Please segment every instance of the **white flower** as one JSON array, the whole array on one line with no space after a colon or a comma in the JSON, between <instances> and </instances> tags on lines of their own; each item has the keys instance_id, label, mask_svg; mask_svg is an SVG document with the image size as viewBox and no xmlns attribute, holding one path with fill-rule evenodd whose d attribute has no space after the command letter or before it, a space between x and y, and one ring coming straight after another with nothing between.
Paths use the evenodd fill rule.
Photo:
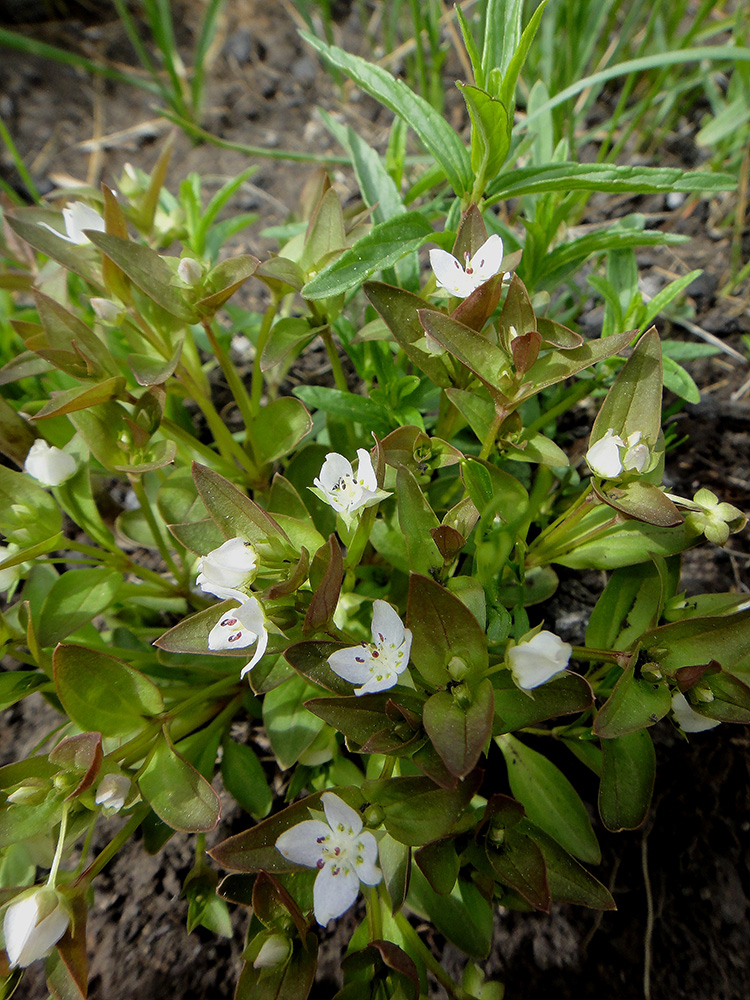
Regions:
<instances>
[{"instance_id":1,"label":"white flower","mask_svg":"<svg viewBox=\"0 0 750 1000\"><path fill-rule=\"evenodd\" d=\"M430 252L430 263L435 274L438 286L458 297L465 298L500 271L503 257L503 241L499 235L493 233L471 258L465 254L465 269L456 257L444 250L434 248ZM509 272L504 275L504 281L510 277Z\"/></svg>"},{"instance_id":2,"label":"white flower","mask_svg":"<svg viewBox=\"0 0 750 1000\"><path fill-rule=\"evenodd\" d=\"M180 260L177 269L177 274L181 281L190 286L195 286L201 281L202 275L202 269L200 263L193 258L185 257Z\"/></svg>"},{"instance_id":3,"label":"white flower","mask_svg":"<svg viewBox=\"0 0 750 1000\"><path fill-rule=\"evenodd\" d=\"M70 920L69 915L62 905L55 890L45 887L39 887L30 893L18 898L8 906L5 912L3 927L6 948L11 969L17 966L26 967L36 960L45 957L67 930Z\"/></svg>"},{"instance_id":4,"label":"white flower","mask_svg":"<svg viewBox=\"0 0 750 1000\"><path fill-rule=\"evenodd\" d=\"M642 434L639 430L631 433L626 442L614 432L614 428L609 428L604 435L590 447L586 454L586 460L593 473L604 479L613 479L628 471L643 472L651 460L648 446L641 442Z\"/></svg>"},{"instance_id":5,"label":"white flower","mask_svg":"<svg viewBox=\"0 0 750 1000\"><path fill-rule=\"evenodd\" d=\"M327 823L317 820L304 821L281 834L275 846L285 858L299 864L319 869L314 886L314 913L319 924L325 926L330 919L341 916L354 902L358 894L360 882L373 887L380 882L382 875L376 864L378 853L377 843L372 833L364 831L360 815L333 793L325 792L321 799Z\"/></svg>"},{"instance_id":6,"label":"white flower","mask_svg":"<svg viewBox=\"0 0 750 1000\"><path fill-rule=\"evenodd\" d=\"M0 593L4 592L10 589L20 578L22 568L20 564L0 570ZM19 551L19 547L12 542L7 546L0 545L0 562L14 555Z\"/></svg>"},{"instance_id":7,"label":"white flower","mask_svg":"<svg viewBox=\"0 0 750 1000\"><path fill-rule=\"evenodd\" d=\"M124 805L131 788L131 780L124 774L109 773L104 776L98 786L95 800L96 804L102 806L106 814L110 815L119 811Z\"/></svg>"},{"instance_id":8,"label":"white flower","mask_svg":"<svg viewBox=\"0 0 750 1000\"><path fill-rule=\"evenodd\" d=\"M243 602L247 596L237 589L251 583L256 573L258 562L257 553L253 546L241 538L236 537L226 541L220 546L201 557L198 563L198 574L196 582L200 589L222 599L234 598Z\"/></svg>"},{"instance_id":9,"label":"white flower","mask_svg":"<svg viewBox=\"0 0 750 1000\"><path fill-rule=\"evenodd\" d=\"M557 674L566 669L572 652L572 646L564 641L554 633L544 630L512 647L506 654L514 681L522 689L531 690L545 683Z\"/></svg>"},{"instance_id":10,"label":"white flower","mask_svg":"<svg viewBox=\"0 0 750 1000\"><path fill-rule=\"evenodd\" d=\"M677 692L672 695L672 714L675 722L684 733L695 733L708 730L720 725L720 721L708 718L694 711L684 694Z\"/></svg>"},{"instance_id":11,"label":"white flower","mask_svg":"<svg viewBox=\"0 0 750 1000\"><path fill-rule=\"evenodd\" d=\"M46 487L53 487L58 486L74 475L76 468L76 462L73 456L66 453L54 446L50 446L46 441L40 438L35 441L29 451L24 464L24 471Z\"/></svg>"},{"instance_id":12,"label":"white flower","mask_svg":"<svg viewBox=\"0 0 750 1000\"><path fill-rule=\"evenodd\" d=\"M256 597L252 596L243 600L239 607L224 612L209 634L208 641L208 648L215 651L246 647L257 642L256 650L250 662L245 665L240 674L241 678L257 664L264 654L268 643L268 634L263 609Z\"/></svg>"},{"instance_id":13,"label":"white flower","mask_svg":"<svg viewBox=\"0 0 750 1000\"><path fill-rule=\"evenodd\" d=\"M76 201L72 203L63 210L63 219L67 235L64 236L47 224L41 223L43 227L48 229L57 236L73 244L82 245L91 242L84 234L83 230L105 231L105 222L100 214L84 203Z\"/></svg>"},{"instance_id":14,"label":"white flower","mask_svg":"<svg viewBox=\"0 0 750 1000\"><path fill-rule=\"evenodd\" d=\"M376 476L369 453L364 449L358 449L358 470L355 478L351 463L343 456L337 453L331 453L327 455L318 478L314 479L314 486L308 488L331 506L341 515L347 525L351 524L357 511L376 504L391 494L378 488Z\"/></svg>"},{"instance_id":15,"label":"white flower","mask_svg":"<svg viewBox=\"0 0 750 1000\"><path fill-rule=\"evenodd\" d=\"M115 326L122 312L121 307L116 303L110 299L99 297L91 297L90 302L96 316L103 324Z\"/></svg>"},{"instance_id":16,"label":"white flower","mask_svg":"<svg viewBox=\"0 0 750 1000\"><path fill-rule=\"evenodd\" d=\"M405 628L400 618L389 604L381 600L374 600L373 605L373 615L371 628L372 642L339 650L330 655L327 662L336 674L353 684L362 684L354 690L357 696L384 690L393 686L397 681L398 676L406 669L409 660L412 638L411 630Z\"/></svg>"}]
</instances>

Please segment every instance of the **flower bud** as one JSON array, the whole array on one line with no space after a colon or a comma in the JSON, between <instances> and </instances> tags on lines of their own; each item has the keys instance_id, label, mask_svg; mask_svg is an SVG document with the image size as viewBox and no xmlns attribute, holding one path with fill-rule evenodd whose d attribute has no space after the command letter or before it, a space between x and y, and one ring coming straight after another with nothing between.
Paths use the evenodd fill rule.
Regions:
<instances>
[{"instance_id":1,"label":"flower bud","mask_svg":"<svg viewBox=\"0 0 750 1000\"><path fill-rule=\"evenodd\" d=\"M74 475L76 468L76 462L73 456L66 453L56 447L50 445L41 438L36 440L30 449L24 464L24 471L44 486L49 487L58 486Z\"/></svg>"},{"instance_id":2,"label":"flower bud","mask_svg":"<svg viewBox=\"0 0 750 1000\"><path fill-rule=\"evenodd\" d=\"M290 955L292 948L291 941L284 935L276 933L266 938L252 966L257 969L276 967L286 962Z\"/></svg>"},{"instance_id":3,"label":"flower bud","mask_svg":"<svg viewBox=\"0 0 750 1000\"><path fill-rule=\"evenodd\" d=\"M20 579L21 571L21 565L16 565L0 570L0 593L7 591ZM11 543L8 547L0 545L0 562L16 554L19 548Z\"/></svg>"},{"instance_id":4,"label":"flower bud","mask_svg":"<svg viewBox=\"0 0 750 1000\"><path fill-rule=\"evenodd\" d=\"M39 805L45 800L51 788L50 782L42 778L32 777L28 777L23 783L18 785L13 791L8 794L7 801L17 805Z\"/></svg>"},{"instance_id":5,"label":"flower bud","mask_svg":"<svg viewBox=\"0 0 750 1000\"><path fill-rule=\"evenodd\" d=\"M180 260L177 269L177 274L181 281L192 287L198 285L202 277L202 269L200 263L192 258L186 257Z\"/></svg>"},{"instance_id":6,"label":"flower bud","mask_svg":"<svg viewBox=\"0 0 750 1000\"><path fill-rule=\"evenodd\" d=\"M97 297L93 297L89 300L97 318L104 324L111 326L115 325L119 318L122 309L113 301L105 298Z\"/></svg>"},{"instance_id":7,"label":"flower bud","mask_svg":"<svg viewBox=\"0 0 750 1000\"><path fill-rule=\"evenodd\" d=\"M243 600L245 595L236 589L249 585L254 578L258 563L256 549L241 538L237 537L229 540L199 559L198 568L197 585L202 590L222 599L232 598Z\"/></svg>"},{"instance_id":8,"label":"flower bud","mask_svg":"<svg viewBox=\"0 0 750 1000\"><path fill-rule=\"evenodd\" d=\"M126 775L111 773L104 776L98 786L95 799L96 804L102 806L105 815L110 815L119 811L124 805L131 788L131 781Z\"/></svg>"},{"instance_id":9,"label":"flower bud","mask_svg":"<svg viewBox=\"0 0 750 1000\"><path fill-rule=\"evenodd\" d=\"M62 905L58 893L49 887L38 887L13 901L5 911L3 930L10 967L26 967L38 959L45 957L67 930L70 920L68 913Z\"/></svg>"},{"instance_id":10,"label":"flower bud","mask_svg":"<svg viewBox=\"0 0 750 1000\"><path fill-rule=\"evenodd\" d=\"M531 690L545 683L557 674L566 669L573 648L555 634L546 630L540 632L528 639L523 640L508 651L507 658L515 682L522 690Z\"/></svg>"}]
</instances>

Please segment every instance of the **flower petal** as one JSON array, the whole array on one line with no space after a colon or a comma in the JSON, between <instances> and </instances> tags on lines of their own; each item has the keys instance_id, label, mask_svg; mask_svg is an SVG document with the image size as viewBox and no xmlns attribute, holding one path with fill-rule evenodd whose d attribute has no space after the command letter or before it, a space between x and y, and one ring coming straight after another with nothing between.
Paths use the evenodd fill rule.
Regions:
<instances>
[{"instance_id":1,"label":"flower petal","mask_svg":"<svg viewBox=\"0 0 750 1000\"><path fill-rule=\"evenodd\" d=\"M323 490L328 493L336 486L342 477L353 477L353 470L351 464L345 457L338 453L328 453L322 467L319 478L314 480L314 484Z\"/></svg>"},{"instance_id":2,"label":"flower petal","mask_svg":"<svg viewBox=\"0 0 750 1000\"><path fill-rule=\"evenodd\" d=\"M394 686L397 682L398 678L397 671L390 669L386 669L377 674L373 673L365 683L354 691L356 696L360 696L371 693L376 693L387 689Z\"/></svg>"},{"instance_id":3,"label":"flower petal","mask_svg":"<svg viewBox=\"0 0 750 1000\"><path fill-rule=\"evenodd\" d=\"M368 831L363 831L357 841L357 863L356 872L361 882L368 885L378 885L382 878L382 873L377 866L378 856L378 846L374 835Z\"/></svg>"},{"instance_id":4,"label":"flower petal","mask_svg":"<svg viewBox=\"0 0 750 1000\"><path fill-rule=\"evenodd\" d=\"M452 254L440 249L431 249L430 254L430 263L436 278L438 286L461 298L467 297L474 289L474 283L471 276L467 275L459 261Z\"/></svg>"},{"instance_id":5,"label":"flower petal","mask_svg":"<svg viewBox=\"0 0 750 1000\"><path fill-rule=\"evenodd\" d=\"M330 828L320 820L308 820L300 823L283 832L277 839L275 846L284 857L293 862L313 868L317 867L318 862L323 856L320 838L328 838L331 834Z\"/></svg>"},{"instance_id":6,"label":"flower petal","mask_svg":"<svg viewBox=\"0 0 750 1000\"><path fill-rule=\"evenodd\" d=\"M264 627L258 636L256 651L252 658L242 669L240 675L241 679L258 663L265 653L268 643L268 632Z\"/></svg>"},{"instance_id":7,"label":"flower petal","mask_svg":"<svg viewBox=\"0 0 750 1000\"><path fill-rule=\"evenodd\" d=\"M363 825L361 817L358 812L345 803L340 797L331 792L326 792L321 796L321 800L327 820L332 830L352 836L357 836L362 830Z\"/></svg>"},{"instance_id":8,"label":"flower petal","mask_svg":"<svg viewBox=\"0 0 750 1000\"><path fill-rule=\"evenodd\" d=\"M313 894L314 904L314 911L316 919L321 926L325 926L331 919L341 916L355 901L359 892L360 881L354 871L348 868L338 867L327 864L316 877Z\"/></svg>"},{"instance_id":9,"label":"flower petal","mask_svg":"<svg viewBox=\"0 0 750 1000\"><path fill-rule=\"evenodd\" d=\"M370 454L367 450L361 448L357 450L358 462L358 467L356 480L364 489L372 492L377 490L377 479L374 471Z\"/></svg>"},{"instance_id":10,"label":"flower petal","mask_svg":"<svg viewBox=\"0 0 750 1000\"><path fill-rule=\"evenodd\" d=\"M390 604L377 598L373 603L373 614L371 630L373 642L379 645L386 643L398 646L404 641L405 629L402 621Z\"/></svg>"},{"instance_id":11,"label":"flower petal","mask_svg":"<svg viewBox=\"0 0 750 1000\"><path fill-rule=\"evenodd\" d=\"M615 478L621 474L623 470L621 458L621 448L625 448L625 443L610 427L604 436L592 445L586 453L586 461L593 472L602 478Z\"/></svg>"},{"instance_id":12,"label":"flower petal","mask_svg":"<svg viewBox=\"0 0 750 1000\"><path fill-rule=\"evenodd\" d=\"M682 731L686 733L695 733L708 730L720 725L719 721L708 718L694 711L684 694L677 692L672 696L672 713L674 720Z\"/></svg>"},{"instance_id":13,"label":"flower petal","mask_svg":"<svg viewBox=\"0 0 750 1000\"><path fill-rule=\"evenodd\" d=\"M359 684L364 682L370 677L371 661L371 651L366 647L360 645L336 651L328 657L328 664L337 675L352 684Z\"/></svg>"},{"instance_id":14,"label":"flower petal","mask_svg":"<svg viewBox=\"0 0 750 1000\"><path fill-rule=\"evenodd\" d=\"M478 287L500 271L504 250L502 238L496 234L492 234L476 252L471 259L469 266L472 272L475 287Z\"/></svg>"}]
</instances>

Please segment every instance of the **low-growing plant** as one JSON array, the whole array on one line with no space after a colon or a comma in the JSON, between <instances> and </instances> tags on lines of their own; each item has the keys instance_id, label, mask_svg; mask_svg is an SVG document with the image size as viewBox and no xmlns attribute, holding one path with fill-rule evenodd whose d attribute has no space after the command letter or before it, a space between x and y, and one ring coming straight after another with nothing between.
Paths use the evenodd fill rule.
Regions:
<instances>
[{"instance_id":1,"label":"low-growing plant","mask_svg":"<svg viewBox=\"0 0 750 1000\"><path fill-rule=\"evenodd\" d=\"M490 5L482 47L462 24L475 82L459 85L472 126L469 148L427 101L368 62L311 38L311 44L413 129L434 163L406 184L403 144L381 157L350 129L328 122L351 158L363 202L345 209L325 170L312 174L275 256L225 255L225 241L252 218L219 218L241 177L204 204L199 177L189 177L175 196L164 189L169 147L149 175L128 168L117 186L63 193L64 210L37 206L5 212L2 285L14 294L8 322L23 349L0 370L0 450L10 463L0 469L4 645L12 666L0 675L1 706L40 692L63 716L30 758L0 768L6 994L33 961L47 956L47 983L54 997L86 996L85 906L95 878L137 830L154 853L178 830L197 834L197 861L185 881L189 926L232 935L230 904L252 909L236 997L306 997L315 979L319 928L354 908L340 999L426 997L428 974L455 998L502 996L475 965L489 954L496 906L548 912L555 901L613 910L614 897L590 870L602 857L594 823L565 770L577 760L596 777L601 828L613 832L638 828L647 817L657 765L650 729L665 718L683 735L750 720L750 609L740 593L686 595L680 585L680 553L704 541L722 546L747 518L705 488L683 498L662 485L671 427L661 427L664 383L691 399L695 385L651 324L686 281L643 303L632 247L669 240L632 218L580 240L560 237L569 190L715 191L731 185L726 175L577 164L536 133L525 167L513 159L515 86L545 5L523 29L520 2ZM563 641L543 619L561 567L609 573L580 646ZM593 257L607 252L608 268L591 282L607 301L602 336L588 340L560 320L561 292ZM469 958L461 984L454 983L414 926L424 918ZM213 845L205 858L205 838L221 820L215 776L250 818L247 830ZM572 448L557 423L584 400L601 400L585 449ZM327 354L330 378L290 386L319 346ZM269 303L261 316L236 303L247 281L263 282ZM246 381L231 345L238 332L251 338L255 359ZM236 738L236 720L262 727L269 755ZM90 848L114 814L123 819L101 851ZM519 230L492 209L512 196ZM120 486L123 501L115 518L107 495Z\"/></svg>"}]
</instances>

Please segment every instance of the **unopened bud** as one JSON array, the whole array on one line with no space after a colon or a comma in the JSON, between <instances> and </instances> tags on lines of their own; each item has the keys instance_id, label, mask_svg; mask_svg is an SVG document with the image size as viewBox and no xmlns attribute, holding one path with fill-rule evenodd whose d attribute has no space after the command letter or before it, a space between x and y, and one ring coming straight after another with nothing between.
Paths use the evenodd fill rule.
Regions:
<instances>
[{"instance_id":1,"label":"unopened bud","mask_svg":"<svg viewBox=\"0 0 750 1000\"><path fill-rule=\"evenodd\" d=\"M456 656L452 657L447 666L448 673L454 681L462 681L465 677L468 671L468 667L464 660L459 657Z\"/></svg>"},{"instance_id":2,"label":"unopened bud","mask_svg":"<svg viewBox=\"0 0 750 1000\"><path fill-rule=\"evenodd\" d=\"M193 286L197 285L201 281L202 275L202 269L200 263L192 258L187 257L180 260L177 270L177 274L181 281L188 285Z\"/></svg>"},{"instance_id":3,"label":"unopened bud","mask_svg":"<svg viewBox=\"0 0 750 1000\"><path fill-rule=\"evenodd\" d=\"M26 781L15 788L7 797L8 802L18 805L39 805L44 801L51 787L48 781L41 778L29 777Z\"/></svg>"},{"instance_id":4,"label":"unopened bud","mask_svg":"<svg viewBox=\"0 0 750 1000\"><path fill-rule=\"evenodd\" d=\"M96 316L102 323L109 325L115 325L120 315L121 309L116 303L109 299L97 297L91 297L90 302Z\"/></svg>"},{"instance_id":5,"label":"unopened bud","mask_svg":"<svg viewBox=\"0 0 750 1000\"><path fill-rule=\"evenodd\" d=\"M287 961L291 953L292 947L291 942L288 938L281 934L271 934L264 942L256 958L253 963L253 968L272 968L280 965Z\"/></svg>"},{"instance_id":6,"label":"unopened bud","mask_svg":"<svg viewBox=\"0 0 750 1000\"><path fill-rule=\"evenodd\" d=\"M365 826L371 829L375 829L381 826L385 818L385 812L379 805L373 804L368 805L363 814L363 822Z\"/></svg>"},{"instance_id":7,"label":"unopened bud","mask_svg":"<svg viewBox=\"0 0 750 1000\"><path fill-rule=\"evenodd\" d=\"M7 907L4 918L3 929L10 967L26 967L36 960L45 957L67 930L70 920L69 915L62 905L56 891L46 887L40 887L18 898Z\"/></svg>"}]
</instances>

